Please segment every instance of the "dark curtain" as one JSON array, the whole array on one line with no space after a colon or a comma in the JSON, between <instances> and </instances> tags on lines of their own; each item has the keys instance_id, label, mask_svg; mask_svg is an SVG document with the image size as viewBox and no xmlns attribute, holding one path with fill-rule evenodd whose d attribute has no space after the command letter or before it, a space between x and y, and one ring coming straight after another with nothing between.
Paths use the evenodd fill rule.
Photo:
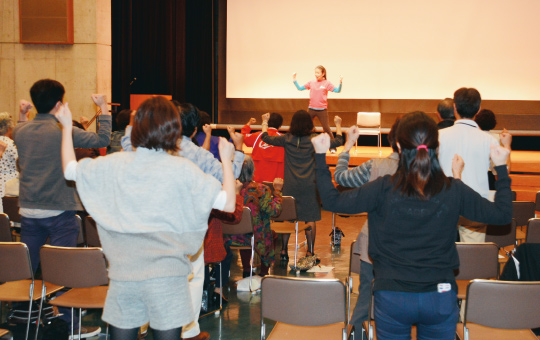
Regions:
<instances>
[{"instance_id":1,"label":"dark curtain","mask_svg":"<svg viewBox=\"0 0 540 340\"><path fill-rule=\"evenodd\" d=\"M112 4L112 101L121 104L121 109L129 108L129 94L166 94L181 102L189 102L210 113L212 109L212 1L158 0L154 1L140 0L114 0Z\"/></svg>"}]
</instances>

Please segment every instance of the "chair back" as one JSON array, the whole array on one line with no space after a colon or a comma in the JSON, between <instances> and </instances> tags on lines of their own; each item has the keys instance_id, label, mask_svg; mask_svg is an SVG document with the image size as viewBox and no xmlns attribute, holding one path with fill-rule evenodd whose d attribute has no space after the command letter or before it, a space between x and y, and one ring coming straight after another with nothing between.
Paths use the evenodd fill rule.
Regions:
<instances>
[{"instance_id":1,"label":"chair back","mask_svg":"<svg viewBox=\"0 0 540 340\"><path fill-rule=\"evenodd\" d=\"M79 226L79 232L77 241L77 245L85 245L84 234L83 223L81 218L79 215L75 215L75 217Z\"/></svg>"},{"instance_id":2,"label":"chair back","mask_svg":"<svg viewBox=\"0 0 540 340\"><path fill-rule=\"evenodd\" d=\"M0 242L11 242L13 241L11 231L10 223L8 215L4 213L0 213Z\"/></svg>"},{"instance_id":3,"label":"chair back","mask_svg":"<svg viewBox=\"0 0 540 340\"><path fill-rule=\"evenodd\" d=\"M241 221L237 224L229 224L223 223L222 228L222 233L226 235L245 234L249 233L253 233L253 227L251 211L249 207L244 206Z\"/></svg>"},{"instance_id":4,"label":"chair back","mask_svg":"<svg viewBox=\"0 0 540 340\"><path fill-rule=\"evenodd\" d=\"M269 187L270 191L273 192L274 190L273 182L267 181L263 181L262 184L267 185L265 186Z\"/></svg>"},{"instance_id":5,"label":"chair back","mask_svg":"<svg viewBox=\"0 0 540 340\"><path fill-rule=\"evenodd\" d=\"M357 115L357 124L359 127L372 128L379 128L381 125L381 113L379 112L358 112Z\"/></svg>"},{"instance_id":6,"label":"chair back","mask_svg":"<svg viewBox=\"0 0 540 340\"><path fill-rule=\"evenodd\" d=\"M492 243L468 243L456 242L456 245L459 257L460 265L456 275L456 280L489 279L498 277L498 248L496 244Z\"/></svg>"},{"instance_id":7,"label":"chair back","mask_svg":"<svg viewBox=\"0 0 540 340\"><path fill-rule=\"evenodd\" d=\"M359 274L360 274L360 269L361 263L360 254L357 249L356 240L354 240L351 245L350 252L349 277L352 273Z\"/></svg>"},{"instance_id":8,"label":"chair back","mask_svg":"<svg viewBox=\"0 0 540 340\"><path fill-rule=\"evenodd\" d=\"M282 199L282 209L281 214L277 216L272 218L274 222L295 222L297 219L297 214L296 201L294 197L290 196L283 196Z\"/></svg>"},{"instance_id":9,"label":"chair back","mask_svg":"<svg viewBox=\"0 0 540 340\"><path fill-rule=\"evenodd\" d=\"M18 242L0 242L0 282L19 281L17 280L33 279L33 274L28 247L24 243Z\"/></svg>"},{"instance_id":10,"label":"chair back","mask_svg":"<svg viewBox=\"0 0 540 340\"><path fill-rule=\"evenodd\" d=\"M540 212L540 191L538 191L536 195L535 202L535 210Z\"/></svg>"},{"instance_id":11,"label":"chair back","mask_svg":"<svg viewBox=\"0 0 540 340\"><path fill-rule=\"evenodd\" d=\"M500 248L517 244L516 243L516 222L513 218L511 223L506 225L487 225L486 231L485 242L492 242L496 244Z\"/></svg>"},{"instance_id":12,"label":"chair back","mask_svg":"<svg viewBox=\"0 0 540 340\"><path fill-rule=\"evenodd\" d=\"M88 247L101 247L101 243L99 237L95 220L90 216L86 216L84 223L84 238Z\"/></svg>"},{"instance_id":13,"label":"chair back","mask_svg":"<svg viewBox=\"0 0 540 340\"><path fill-rule=\"evenodd\" d=\"M534 219L530 219L527 228L526 233L526 237L525 242L528 243L540 243L540 219L538 218L532 218Z\"/></svg>"},{"instance_id":14,"label":"chair back","mask_svg":"<svg viewBox=\"0 0 540 340\"><path fill-rule=\"evenodd\" d=\"M40 250L40 256L43 280L58 285L74 288L84 288L104 285L108 284L107 263L101 248L58 247L45 245Z\"/></svg>"},{"instance_id":15,"label":"chair back","mask_svg":"<svg viewBox=\"0 0 540 340\"><path fill-rule=\"evenodd\" d=\"M274 276L270 275L263 278L261 284L261 319L268 318L283 323L300 326L320 326L347 321L346 310L346 289L344 284L337 279L321 279Z\"/></svg>"},{"instance_id":16,"label":"chair back","mask_svg":"<svg viewBox=\"0 0 540 340\"><path fill-rule=\"evenodd\" d=\"M528 220L535 217L535 203L528 201L513 201L513 217L516 221L516 225L520 227L523 226L527 226Z\"/></svg>"},{"instance_id":17,"label":"chair back","mask_svg":"<svg viewBox=\"0 0 540 340\"><path fill-rule=\"evenodd\" d=\"M537 301L540 301L540 282L526 282L504 281L482 280L473 280L469 285L467 289L467 301L465 315L465 325L470 322L493 328L504 329L530 329L540 327L540 306Z\"/></svg>"},{"instance_id":18,"label":"chair back","mask_svg":"<svg viewBox=\"0 0 540 340\"><path fill-rule=\"evenodd\" d=\"M19 213L19 198L15 196L6 196L2 198L3 204L4 213L6 213L9 217L11 222L21 223L21 216Z\"/></svg>"}]
</instances>

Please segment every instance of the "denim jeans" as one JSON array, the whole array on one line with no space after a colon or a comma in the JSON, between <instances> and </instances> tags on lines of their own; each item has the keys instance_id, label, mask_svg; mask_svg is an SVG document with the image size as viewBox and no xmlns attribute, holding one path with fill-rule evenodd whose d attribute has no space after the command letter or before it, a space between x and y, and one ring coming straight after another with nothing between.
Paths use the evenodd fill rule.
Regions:
<instances>
[{"instance_id":1,"label":"denim jeans","mask_svg":"<svg viewBox=\"0 0 540 340\"><path fill-rule=\"evenodd\" d=\"M456 292L452 291L441 293L435 292L417 293L386 291L376 291L374 295L375 302L375 321L377 338L381 340L390 339L411 339L410 335L412 325L417 324L418 340L444 340L442 339L454 340L459 311L457 304L457 299Z\"/></svg>"}]
</instances>

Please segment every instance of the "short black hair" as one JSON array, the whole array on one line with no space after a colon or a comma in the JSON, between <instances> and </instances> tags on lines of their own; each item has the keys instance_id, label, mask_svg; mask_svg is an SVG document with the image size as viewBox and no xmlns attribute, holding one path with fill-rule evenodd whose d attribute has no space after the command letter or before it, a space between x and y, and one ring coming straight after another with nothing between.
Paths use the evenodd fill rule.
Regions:
<instances>
[{"instance_id":1,"label":"short black hair","mask_svg":"<svg viewBox=\"0 0 540 340\"><path fill-rule=\"evenodd\" d=\"M271 113L268 122L268 126L271 127L278 129L280 128L283 122L283 118L280 114L276 113Z\"/></svg>"},{"instance_id":2,"label":"short black hair","mask_svg":"<svg viewBox=\"0 0 540 340\"><path fill-rule=\"evenodd\" d=\"M313 131L314 127L313 122L308 112L304 110L298 110L293 116L291 120L289 132L293 135L299 137L311 135Z\"/></svg>"},{"instance_id":3,"label":"short black hair","mask_svg":"<svg viewBox=\"0 0 540 340\"><path fill-rule=\"evenodd\" d=\"M49 113L54 107L58 102L62 102L65 92L64 86L59 82L55 80L49 79L43 79L34 83L30 90L30 95L33 103L38 113Z\"/></svg>"},{"instance_id":4,"label":"short black hair","mask_svg":"<svg viewBox=\"0 0 540 340\"><path fill-rule=\"evenodd\" d=\"M481 102L481 97L479 91L474 88L461 88L456 90L454 94L454 101L456 110L461 117L471 119L477 114L480 108Z\"/></svg>"},{"instance_id":5,"label":"short black hair","mask_svg":"<svg viewBox=\"0 0 540 340\"><path fill-rule=\"evenodd\" d=\"M445 98L439 102L438 107L437 105L437 110L440 116L443 120L455 120L454 111L454 102L452 98Z\"/></svg>"},{"instance_id":6,"label":"short black hair","mask_svg":"<svg viewBox=\"0 0 540 340\"><path fill-rule=\"evenodd\" d=\"M491 110L487 109L483 109L478 112L478 113L474 118L475 122L477 123L481 130L485 131L489 131L495 128L495 127L497 123L495 115Z\"/></svg>"},{"instance_id":7,"label":"short black hair","mask_svg":"<svg viewBox=\"0 0 540 340\"><path fill-rule=\"evenodd\" d=\"M180 115L182 126L182 133L184 136L191 137L198 125L200 120L200 116L198 108L189 103L185 103L180 105L179 110L180 108Z\"/></svg>"},{"instance_id":8,"label":"short black hair","mask_svg":"<svg viewBox=\"0 0 540 340\"><path fill-rule=\"evenodd\" d=\"M206 125L212 124L212 120L210 116L207 112L203 111L199 111L200 117L200 119L199 123L197 127L198 128L198 132L202 132L203 131L202 128L205 124Z\"/></svg>"},{"instance_id":9,"label":"short black hair","mask_svg":"<svg viewBox=\"0 0 540 340\"><path fill-rule=\"evenodd\" d=\"M130 122L131 114L132 110L128 109L123 109L125 110L120 111L116 117L116 120L117 130L121 131L126 129Z\"/></svg>"}]
</instances>

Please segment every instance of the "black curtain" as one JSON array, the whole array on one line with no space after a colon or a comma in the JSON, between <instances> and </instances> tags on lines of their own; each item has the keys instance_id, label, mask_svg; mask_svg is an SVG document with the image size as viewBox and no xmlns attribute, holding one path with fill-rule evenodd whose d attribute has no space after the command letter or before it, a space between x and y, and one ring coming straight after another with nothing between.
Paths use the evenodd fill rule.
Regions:
<instances>
[{"instance_id":1,"label":"black curtain","mask_svg":"<svg viewBox=\"0 0 540 340\"><path fill-rule=\"evenodd\" d=\"M130 94L166 94L181 102L190 102L211 114L212 108L212 1L158 0L154 1L140 0L116 0L112 2L112 101L121 104L121 109L128 109Z\"/></svg>"}]
</instances>

